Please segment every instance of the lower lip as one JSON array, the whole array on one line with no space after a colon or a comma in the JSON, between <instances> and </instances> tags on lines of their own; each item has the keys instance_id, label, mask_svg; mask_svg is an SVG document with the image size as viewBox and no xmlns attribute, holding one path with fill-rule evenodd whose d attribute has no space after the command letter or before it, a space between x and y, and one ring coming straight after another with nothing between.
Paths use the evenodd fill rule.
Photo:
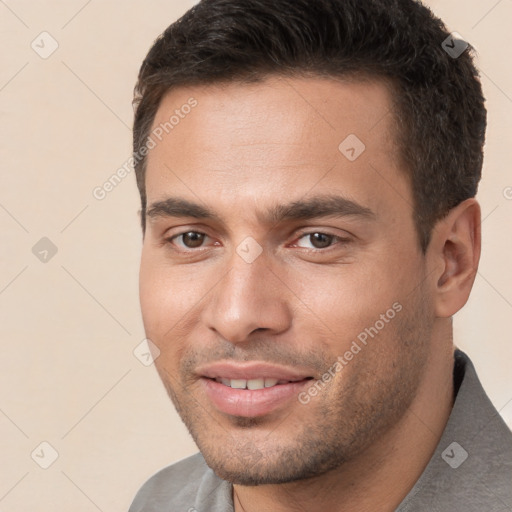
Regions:
<instances>
[{"instance_id":1,"label":"lower lip","mask_svg":"<svg viewBox=\"0 0 512 512\"><path fill-rule=\"evenodd\" d=\"M283 384L257 390L239 389L235 389L211 379L205 378L201 379L206 394L218 410L228 415L246 417L257 417L266 415L281 407L291 400L297 400L300 392L309 382L309 380L305 380Z\"/></svg>"}]
</instances>

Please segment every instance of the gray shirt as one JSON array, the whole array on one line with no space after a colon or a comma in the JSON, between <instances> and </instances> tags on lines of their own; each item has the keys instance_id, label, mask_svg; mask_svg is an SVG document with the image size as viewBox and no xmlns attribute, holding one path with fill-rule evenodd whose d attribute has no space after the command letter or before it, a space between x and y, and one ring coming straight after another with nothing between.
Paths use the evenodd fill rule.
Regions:
<instances>
[{"instance_id":1,"label":"gray shirt","mask_svg":"<svg viewBox=\"0 0 512 512\"><path fill-rule=\"evenodd\" d=\"M454 379L456 399L444 432L434 454L419 479L398 507L395 512L512 512L512 434L488 398L479 381L473 365L467 355L457 349L454 354ZM128 512L233 512L232 485L216 476L198 453L162 470L150 478L138 492Z\"/></svg>"}]
</instances>

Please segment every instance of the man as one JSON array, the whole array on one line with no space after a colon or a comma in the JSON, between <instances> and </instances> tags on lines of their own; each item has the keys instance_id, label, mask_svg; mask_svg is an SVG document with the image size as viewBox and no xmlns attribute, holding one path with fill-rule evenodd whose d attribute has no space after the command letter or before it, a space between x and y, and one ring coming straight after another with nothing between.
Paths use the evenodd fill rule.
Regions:
<instances>
[{"instance_id":1,"label":"man","mask_svg":"<svg viewBox=\"0 0 512 512\"><path fill-rule=\"evenodd\" d=\"M156 368L176 408L201 452L157 473L138 492L129 511L345 511L512 511L512 435L482 389L469 358L453 346L452 317L468 300L480 257L480 209L475 197L481 172L486 116L480 82L467 44L451 36L430 11L415 0L204 0L166 30L151 49L141 68L135 99L134 152L144 235L140 277L140 298L146 334L154 351Z\"/></svg>"}]
</instances>

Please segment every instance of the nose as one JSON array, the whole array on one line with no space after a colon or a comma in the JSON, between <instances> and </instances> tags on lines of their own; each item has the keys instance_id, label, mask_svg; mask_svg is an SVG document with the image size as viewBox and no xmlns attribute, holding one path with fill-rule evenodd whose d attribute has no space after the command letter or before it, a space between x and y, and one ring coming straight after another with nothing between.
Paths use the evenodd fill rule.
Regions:
<instances>
[{"instance_id":1,"label":"nose","mask_svg":"<svg viewBox=\"0 0 512 512\"><path fill-rule=\"evenodd\" d=\"M250 341L250 334L256 331L266 330L269 335L283 332L288 329L291 323L291 313L290 302L293 294L279 275L279 270L273 268L264 251L250 264L234 252L228 263L228 270L212 291L210 298L203 312L203 320L208 328L213 330L224 339L234 344Z\"/></svg>"}]
</instances>

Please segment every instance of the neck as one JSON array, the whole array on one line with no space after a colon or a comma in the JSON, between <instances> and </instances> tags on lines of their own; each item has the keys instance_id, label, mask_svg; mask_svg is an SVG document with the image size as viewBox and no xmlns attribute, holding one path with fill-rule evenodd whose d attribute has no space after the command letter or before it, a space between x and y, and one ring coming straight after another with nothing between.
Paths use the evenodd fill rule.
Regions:
<instances>
[{"instance_id":1,"label":"neck","mask_svg":"<svg viewBox=\"0 0 512 512\"><path fill-rule=\"evenodd\" d=\"M394 511L412 488L424 470L433 454L444 430L453 404L453 346L446 342L442 348L437 347L432 350L423 379L413 402L401 421L372 444L355 459L328 473L311 479L277 485L266 485L251 487L234 485L234 512L287 512L307 510L313 512L329 510L347 512ZM446 339L447 332L437 334ZM451 338L451 328L447 335Z\"/></svg>"}]
</instances>

